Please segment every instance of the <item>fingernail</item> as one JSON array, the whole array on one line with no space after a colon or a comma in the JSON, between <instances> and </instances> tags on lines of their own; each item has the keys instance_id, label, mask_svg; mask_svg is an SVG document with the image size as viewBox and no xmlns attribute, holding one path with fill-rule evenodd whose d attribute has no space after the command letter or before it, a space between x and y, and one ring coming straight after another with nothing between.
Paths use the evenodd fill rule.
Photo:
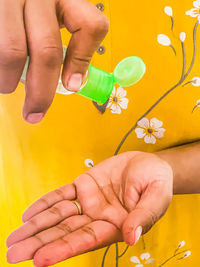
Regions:
<instances>
[{"instance_id":1,"label":"fingernail","mask_svg":"<svg viewBox=\"0 0 200 267\"><path fill-rule=\"evenodd\" d=\"M142 226L138 226L135 231L135 236L133 245L135 245L138 241L142 233Z\"/></svg>"},{"instance_id":2,"label":"fingernail","mask_svg":"<svg viewBox=\"0 0 200 267\"><path fill-rule=\"evenodd\" d=\"M82 74L78 73L74 73L76 74L72 74L68 82L67 86L67 90L74 91L76 92L80 90L82 83Z\"/></svg>"},{"instance_id":3,"label":"fingernail","mask_svg":"<svg viewBox=\"0 0 200 267\"><path fill-rule=\"evenodd\" d=\"M44 115L44 113L32 113L28 115L26 119L26 121L33 124L37 123L41 121Z\"/></svg>"}]
</instances>

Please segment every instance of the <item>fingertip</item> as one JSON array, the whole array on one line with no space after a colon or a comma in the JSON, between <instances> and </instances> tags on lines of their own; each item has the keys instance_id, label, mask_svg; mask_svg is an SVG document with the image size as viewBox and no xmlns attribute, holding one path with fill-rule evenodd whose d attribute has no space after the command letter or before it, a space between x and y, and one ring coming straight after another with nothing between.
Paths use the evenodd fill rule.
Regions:
<instances>
[{"instance_id":1,"label":"fingertip","mask_svg":"<svg viewBox=\"0 0 200 267\"><path fill-rule=\"evenodd\" d=\"M70 80L65 80L64 78L64 85L67 90L74 92L78 92L80 90L83 80L83 75L80 73L75 73L71 75L69 79Z\"/></svg>"},{"instance_id":2,"label":"fingertip","mask_svg":"<svg viewBox=\"0 0 200 267\"><path fill-rule=\"evenodd\" d=\"M28 114L25 118L25 119L28 123L35 124L39 123L42 119L44 117L44 113L32 113Z\"/></svg>"},{"instance_id":3,"label":"fingertip","mask_svg":"<svg viewBox=\"0 0 200 267\"><path fill-rule=\"evenodd\" d=\"M19 262L20 262L20 251L16 249L16 248L14 245L12 246L9 248L8 248L6 256L7 258L7 262L11 264L15 264Z\"/></svg>"},{"instance_id":4,"label":"fingertip","mask_svg":"<svg viewBox=\"0 0 200 267\"><path fill-rule=\"evenodd\" d=\"M128 245L132 246L136 244L139 240L141 236L142 232L142 226L138 226L136 229L131 231L125 232L124 237L124 242Z\"/></svg>"},{"instance_id":5,"label":"fingertip","mask_svg":"<svg viewBox=\"0 0 200 267\"><path fill-rule=\"evenodd\" d=\"M10 235L9 235L6 241L6 246L7 248L11 247L12 243L11 240Z\"/></svg>"},{"instance_id":6,"label":"fingertip","mask_svg":"<svg viewBox=\"0 0 200 267\"><path fill-rule=\"evenodd\" d=\"M43 254L42 249L41 249L35 253L33 260L33 265L36 267L45 267L53 265L50 263L50 259L49 259L43 255L44 253Z\"/></svg>"}]
</instances>

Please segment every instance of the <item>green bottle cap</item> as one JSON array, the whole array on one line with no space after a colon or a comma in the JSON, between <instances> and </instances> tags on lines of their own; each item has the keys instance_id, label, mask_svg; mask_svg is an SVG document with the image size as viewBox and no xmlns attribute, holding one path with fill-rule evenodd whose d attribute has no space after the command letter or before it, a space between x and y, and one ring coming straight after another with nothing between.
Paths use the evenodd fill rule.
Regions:
<instances>
[{"instance_id":1,"label":"green bottle cap","mask_svg":"<svg viewBox=\"0 0 200 267\"><path fill-rule=\"evenodd\" d=\"M134 56L130 56L132 57L128 57L119 62L115 69L113 73L115 80L120 86L128 87L134 84L140 80L144 74L146 69L145 65L141 58Z\"/></svg>"},{"instance_id":2,"label":"green bottle cap","mask_svg":"<svg viewBox=\"0 0 200 267\"><path fill-rule=\"evenodd\" d=\"M119 62L115 69L113 73L109 73L95 67L91 65L89 67L88 79L86 84L82 86L81 90L77 93L99 103L104 103L107 101L111 94L115 83L117 83L121 86L126 87L130 86L134 84L140 80L144 74L146 69L144 62L140 58L135 56L131 56L126 58Z\"/></svg>"},{"instance_id":3,"label":"green bottle cap","mask_svg":"<svg viewBox=\"0 0 200 267\"><path fill-rule=\"evenodd\" d=\"M91 65L89 65L88 74L88 78L86 82L82 87L80 91L76 93L79 94L99 103L105 103L111 95L115 82L113 74L104 71Z\"/></svg>"}]
</instances>

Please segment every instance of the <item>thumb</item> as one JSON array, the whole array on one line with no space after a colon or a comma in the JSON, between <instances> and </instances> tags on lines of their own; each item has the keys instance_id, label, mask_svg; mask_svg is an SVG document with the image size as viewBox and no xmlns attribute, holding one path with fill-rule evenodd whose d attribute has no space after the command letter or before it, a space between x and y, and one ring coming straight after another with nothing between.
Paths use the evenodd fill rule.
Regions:
<instances>
[{"instance_id":1,"label":"thumb","mask_svg":"<svg viewBox=\"0 0 200 267\"><path fill-rule=\"evenodd\" d=\"M135 245L139 239L142 233L146 233L165 213L171 201L172 195L172 191L171 193L170 186L164 181L155 181L148 185L146 189L141 196L140 200L135 207L129 214L123 224L122 230L123 234L123 238L125 242L129 245Z\"/></svg>"},{"instance_id":2,"label":"thumb","mask_svg":"<svg viewBox=\"0 0 200 267\"><path fill-rule=\"evenodd\" d=\"M108 20L104 14L91 3L87 1L83 0L69 0L63 2L64 20L64 24L67 29L73 34L69 43L64 64L62 76L62 80L65 88L71 91L78 91L84 81L89 64L91 60L93 54L100 44L104 38L108 31Z\"/></svg>"}]
</instances>

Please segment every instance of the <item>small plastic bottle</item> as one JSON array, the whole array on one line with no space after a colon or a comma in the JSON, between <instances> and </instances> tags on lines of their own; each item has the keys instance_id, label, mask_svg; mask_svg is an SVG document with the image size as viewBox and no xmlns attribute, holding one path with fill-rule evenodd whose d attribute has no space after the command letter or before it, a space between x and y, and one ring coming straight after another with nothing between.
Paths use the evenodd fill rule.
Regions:
<instances>
[{"instance_id":1,"label":"small plastic bottle","mask_svg":"<svg viewBox=\"0 0 200 267\"><path fill-rule=\"evenodd\" d=\"M105 103L111 95L113 88L116 83L123 87L128 87L134 84L140 80L144 74L146 69L144 62L140 58L135 56L131 56L124 59L118 63L113 73L109 73L98 68L97 68L90 64L88 70L85 81L83 83L80 89L81 90L75 93L88 98L96 102L101 103ZM74 93L65 89L60 78L56 92L61 94L68 95ZM23 83L25 80L28 63L27 61L21 80ZM66 53L65 48L63 48L64 54Z\"/></svg>"}]
</instances>

